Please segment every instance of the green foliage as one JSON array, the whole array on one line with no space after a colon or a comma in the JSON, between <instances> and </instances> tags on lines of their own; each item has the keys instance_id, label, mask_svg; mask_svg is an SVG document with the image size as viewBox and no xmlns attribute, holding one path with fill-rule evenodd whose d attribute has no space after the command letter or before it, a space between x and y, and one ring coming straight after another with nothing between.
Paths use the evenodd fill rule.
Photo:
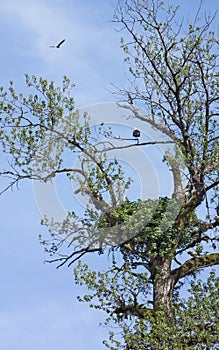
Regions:
<instances>
[{"instance_id":1,"label":"green foliage","mask_svg":"<svg viewBox=\"0 0 219 350\"><path fill-rule=\"evenodd\" d=\"M110 216L104 214L97 218L97 226L107 231L112 227L126 240L109 250L113 257L112 267L106 272L98 273L89 280L89 289L94 293L87 296L92 306L107 312L108 316L106 323L121 329L120 338L112 331L109 335L109 342L103 342L110 350L165 349L219 349L218 314L218 279L213 271L206 282L192 280L188 298L183 300L179 295L183 283L181 279L188 276L195 276L199 270L219 263L219 253L209 254L210 241L216 249L218 218L212 210L212 205L217 197L219 176L218 169L219 154L218 123L218 93L219 81L217 59L218 42L210 28L213 18L206 16L204 23L198 23L201 17L199 10L193 23L185 26L182 20L178 22L177 6L168 5L158 0L141 1L119 0L114 19L126 32L121 42L129 72L131 76L129 89L117 90L123 101L127 102L126 108L134 112L134 116L149 123L153 127L160 130L177 144L175 155L166 153L166 160L173 174L175 190L173 198L181 198L181 201L167 198L134 202L125 201L112 211ZM76 282L86 283L86 276L91 276L89 269L84 270L80 263L75 270ZM206 200L206 217L200 221L196 209ZM139 113L138 108L144 108L144 115ZM191 258L186 259L185 253L189 254ZM182 172L186 185L182 183Z\"/></svg>"},{"instance_id":2,"label":"green foliage","mask_svg":"<svg viewBox=\"0 0 219 350\"><path fill-rule=\"evenodd\" d=\"M167 197L156 200L149 200L145 201L144 210L144 214L147 218L148 212L147 214L147 210L151 216L150 220L136 236L125 244L122 244L121 248L121 252L125 260L130 258L132 261L133 255L139 259L140 258L146 261L151 258L157 256L163 258L168 254L170 254L173 238L176 232L168 220L168 212L167 208L170 202L170 201Z\"/></svg>"},{"instance_id":3,"label":"green foliage","mask_svg":"<svg viewBox=\"0 0 219 350\"><path fill-rule=\"evenodd\" d=\"M118 313L118 309L115 315L114 314L115 309L119 308L127 303L131 304L136 301L137 303L137 296L141 298L142 302L146 302L146 298L150 290L148 283L148 276L145 272L138 275L138 281L132 274L128 264L124 264L120 269L117 265L113 265L108 271L91 271L88 265L79 261L77 266L74 269L74 276L76 284L81 285L85 284L92 293L93 294L87 294L83 297L78 297L79 300L83 302L89 302L91 307L94 308L103 310L112 317L119 321L124 317Z\"/></svg>"},{"instance_id":4,"label":"green foliage","mask_svg":"<svg viewBox=\"0 0 219 350\"><path fill-rule=\"evenodd\" d=\"M85 118L84 126L79 124L79 116L78 111L74 110L74 99L69 95L74 86L67 77L63 77L63 82L61 87L56 87L53 81L49 83L44 79L26 75L26 84L28 88L34 90L35 94L30 94L28 98L21 94L17 94L11 82L7 93L1 88L1 105L0 109L2 126L1 141L4 151L12 156L14 167L19 167L23 173L28 175L33 174L40 177L51 172L60 167L62 160L62 153L66 147L73 151L73 145L68 141L72 139L73 135L77 135L78 140L84 141L85 132L89 133L88 120Z\"/></svg>"},{"instance_id":5,"label":"green foliage","mask_svg":"<svg viewBox=\"0 0 219 350\"><path fill-rule=\"evenodd\" d=\"M41 77L37 78L33 76L26 75L26 86L32 93L26 98L23 93L17 94L11 80L8 90L0 89L0 105L1 125L0 140L3 152L9 155L9 160L12 170L7 173L2 171L1 175L10 175L12 179L12 185L24 178L30 178L46 182L59 173L67 175L70 181L75 179L79 184L81 193L92 195L109 193L112 202L116 202L117 198L113 192L117 192L119 199L131 180L123 181L123 170L116 159L109 161L104 150L100 150L97 145L100 135L104 137L111 135L111 132L101 125L97 137L93 135L90 126L90 116L85 112L82 116L76 108L72 94L74 86L65 75L61 86L56 86L54 81L49 82ZM80 163L79 169L73 169L69 164L69 159L76 158L76 153L80 153L79 157Z\"/></svg>"},{"instance_id":6,"label":"green foliage","mask_svg":"<svg viewBox=\"0 0 219 350\"><path fill-rule=\"evenodd\" d=\"M62 223L44 217L42 224L49 228L50 240L39 237L47 253L58 255L57 261L62 265L66 262L70 265L88 252L107 253L113 259L108 271L90 271L89 266L79 261L73 272L77 285L86 285L90 293L78 298L83 302L88 302L91 307L105 311L107 315L106 324L120 327L121 337L117 338L113 331L109 333L109 342L103 342L111 350L215 349L219 349L218 298L219 280L213 271L206 282L193 280L200 269L219 264L219 253L210 254L209 249L217 247L219 222L218 215L219 154L218 119L219 88L218 59L218 41L210 28L213 19L207 16L204 23L199 23L199 10L192 24L184 25L183 21L178 22L177 6L167 5L159 0L119 0L114 19L127 32L121 42L130 75L130 87L118 91L134 116L162 132L176 145L174 153L166 152L165 159L173 176L174 188L172 198L163 197L153 200L121 200L132 180L125 181L123 170L117 159L109 160L103 138L113 137L111 131L100 124L98 136L93 135L89 117L86 112L83 116L75 108L71 94L74 87L66 76L60 87L44 79L26 75L26 84L32 93L27 97L16 92L12 81L7 92L0 87L0 106L1 122L0 139L4 152L10 156L10 171L2 171L0 175L11 176L13 180L6 189L27 178L46 182L61 173L65 174L69 181L74 180L78 183L77 193L87 196L89 200L82 216L70 211ZM187 300L180 298L182 278L193 276ZM72 155L79 153L80 167L73 168L66 163L66 150ZM196 212L202 204L203 213L201 221ZM67 246L72 248L71 254L59 251Z\"/></svg>"},{"instance_id":7,"label":"green foliage","mask_svg":"<svg viewBox=\"0 0 219 350\"><path fill-rule=\"evenodd\" d=\"M124 201L119 205L118 205L116 209L111 212L111 216L114 218L114 222L112 223L106 215L102 215L99 220L98 222L98 226L102 228L107 227L109 227L113 225L118 225L126 221L138 210L138 206L139 202L130 202L128 199Z\"/></svg>"},{"instance_id":8,"label":"green foliage","mask_svg":"<svg viewBox=\"0 0 219 350\"><path fill-rule=\"evenodd\" d=\"M76 283L81 285L85 283L93 294L87 294L83 297L78 298L81 302L89 302L91 307L105 311L108 316L104 324L113 328L118 327L116 332L111 331L109 335L109 341L104 341L105 346L111 350L122 349L127 349L131 350L146 349L176 350L187 349L216 349L219 345L219 306L218 295L219 279L216 275L215 271L210 272L206 282L199 280L191 282L187 300L180 297L173 304L171 310L172 315L171 320L167 318L166 311L161 307L155 314L152 309L144 305L150 294L150 287L147 274L141 273L136 279L131 272L127 264L120 269L117 265L112 267L108 272L89 271L88 265L79 262L74 271ZM126 305L127 314L118 313ZM135 313L130 309L135 306Z\"/></svg>"},{"instance_id":9,"label":"green foliage","mask_svg":"<svg viewBox=\"0 0 219 350\"><path fill-rule=\"evenodd\" d=\"M173 243L178 231L178 228L174 226L175 220L180 209L180 201L164 197L157 200L151 200L132 202L128 200L121 203L115 210L111 212L110 221L107 215L102 215L97 222L98 227L104 228L105 227L120 225L122 231L128 232L128 230L133 233L129 239L124 239L125 243L120 245L120 250L125 261L127 260L140 259L148 261L150 258L160 256L162 259L172 254ZM197 224L197 217L193 210L188 216L180 244L179 248L183 247L189 241L193 225ZM132 224L132 230L128 228ZM138 220L133 219L136 215ZM123 224L125 228L122 230ZM142 222L141 226L138 224Z\"/></svg>"}]
</instances>

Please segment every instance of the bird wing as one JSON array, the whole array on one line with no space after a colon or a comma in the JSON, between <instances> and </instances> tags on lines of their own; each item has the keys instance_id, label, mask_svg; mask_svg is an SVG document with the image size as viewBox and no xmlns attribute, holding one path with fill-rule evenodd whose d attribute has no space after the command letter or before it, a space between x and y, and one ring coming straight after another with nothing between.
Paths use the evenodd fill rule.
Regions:
<instances>
[{"instance_id":1,"label":"bird wing","mask_svg":"<svg viewBox=\"0 0 219 350\"><path fill-rule=\"evenodd\" d=\"M62 40L62 41L58 43L56 47L59 48L65 41L65 39Z\"/></svg>"}]
</instances>

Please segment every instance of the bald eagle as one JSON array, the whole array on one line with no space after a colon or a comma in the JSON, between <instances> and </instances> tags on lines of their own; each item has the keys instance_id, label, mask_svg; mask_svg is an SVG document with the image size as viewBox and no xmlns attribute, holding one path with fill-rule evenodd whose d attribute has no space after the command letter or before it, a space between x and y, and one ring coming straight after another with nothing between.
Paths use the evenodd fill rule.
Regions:
<instances>
[{"instance_id":1,"label":"bald eagle","mask_svg":"<svg viewBox=\"0 0 219 350\"><path fill-rule=\"evenodd\" d=\"M136 140L138 145L139 143L140 131L139 130L135 128L133 131L133 136Z\"/></svg>"},{"instance_id":2,"label":"bald eagle","mask_svg":"<svg viewBox=\"0 0 219 350\"><path fill-rule=\"evenodd\" d=\"M138 129L134 129L133 132L133 137L138 138L140 137L140 131Z\"/></svg>"},{"instance_id":3,"label":"bald eagle","mask_svg":"<svg viewBox=\"0 0 219 350\"><path fill-rule=\"evenodd\" d=\"M52 48L60 48L60 47L65 41L65 39L64 39L56 45L49 46Z\"/></svg>"}]
</instances>

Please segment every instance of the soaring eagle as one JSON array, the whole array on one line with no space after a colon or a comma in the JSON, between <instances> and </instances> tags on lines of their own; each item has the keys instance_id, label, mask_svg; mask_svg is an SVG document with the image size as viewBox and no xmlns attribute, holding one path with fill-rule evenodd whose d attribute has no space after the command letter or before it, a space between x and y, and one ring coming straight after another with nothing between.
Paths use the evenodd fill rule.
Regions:
<instances>
[{"instance_id":1,"label":"soaring eagle","mask_svg":"<svg viewBox=\"0 0 219 350\"><path fill-rule=\"evenodd\" d=\"M60 48L60 47L65 41L65 39L64 39L56 45L49 46L52 48Z\"/></svg>"}]
</instances>

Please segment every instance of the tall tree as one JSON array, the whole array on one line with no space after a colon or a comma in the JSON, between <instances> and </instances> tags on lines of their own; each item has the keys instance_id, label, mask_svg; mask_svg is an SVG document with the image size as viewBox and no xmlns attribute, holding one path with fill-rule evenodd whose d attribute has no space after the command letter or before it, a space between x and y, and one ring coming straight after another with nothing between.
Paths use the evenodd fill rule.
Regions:
<instances>
[{"instance_id":1,"label":"tall tree","mask_svg":"<svg viewBox=\"0 0 219 350\"><path fill-rule=\"evenodd\" d=\"M112 265L109 271L96 273L80 262L74 271L76 283L85 283L92 292L80 300L90 301L92 306L105 310L109 315L109 319L123 327L123 344L111 337L115 345L106 345L112 349L171 349L192 348L202 349L218 347L218 303L216 293L218 281L213 272L206 283L192 282L191 295L184 305L177 295L186 277L194 277L200 270L219 264L219 254L216 249L219 220L218 214L219 156L218 90L219 86L218 61L218 41L211 29L214 17L202 16L200 7L192 24L179 21L177 7L172 6L166 7L160 0L119 0L114 19L126 31L121 43L131 76L129 88L116 90L116 94L120 96L119 105L128 110L132 116L149 124L167 136L170 143L175 142L175 153L169 151L164 159L173 175L174 185L173 197L131 202L123 196L130 183L124 180L122 168L117 160L109 161L106 152L113 147L113 134L102 125L99 136L93 135L88 115L81 116L74 108L74 100L70 97L71 85L65 76L62 87L57 88L46 80L26 77L27 85L37 93L26 98L15 93L12 82L8 93L1 89L1 119L3 127L0 134L4 151L12 155L11 168L1 172L1 176L9 176L11 180L3 191L27 178L47 182L60 173L78 181L78 191L90 198L82 220L72 210L61 224L45 218L43 223L48 226L51 233L51 240L41 240L49 254L59 254L54 259L60 266L66 263L70 265L84 255L91 252L110 253L112 257ZM80 152L80 166L75 168L65 164L64 151ZM73 251L62 252L67 243ZM197 210L202 207L201 218ZM140 142L133 147L142 147Z\"/></svg>"},{"instance_id":2,"label":"tall tree","mask_svg":"<svg viewBox=\"0 0 219 350\"><path fill-rule=\"evenodd\" d=\"M193 23L177 22L178 18L177 7L171 6L165 8L163 2L158 0L152 1L120 0L115 15L115 22L120 24L125 31L125 38L121 42L132 78L130 88L126 90L120 90L121 98L120 104L131 111L135 117L148 123L165 134L176 143L178 153L183 161L183 169L178 157L174 155L167 156L166 159L173 174L175 186L172 198L182 198L183 204L173 226L177 230L171 237L171 249L165 253L165 257L158 254L150 260L149 264L151 275L155 278L158 289L154 291L154 303L158 305L161 301L168 304L172 288L179 279L200 268L218 263L218 254L204 254L201 246L203 242L214 240L208 236L207 232L218 226L218 196L219 172L218 87L219 83L217 59L218 42L210 28L214 18L205 16L203 24L200 6ZM193 259L187 261L173 272L171 268L172 257L181 254L189 249L194 251ZM192 227L188 220L190 216L202 203L206 210L206 217L201 220L194 220ZM139 113L137 108L142 107L147 111L144 115ZM185 241L185 231L188 226L191 230ZM156 271L157 267L163 271L158 278ZM185 186L182 182L182 174L187 181Z\"/></svg>"},{"instance_id":3,"label":"tall tree","mask_svg":"<svg viewBox=\"0 0 219 350\"><path fill-rule=\"evenodd\" d=\"M125 59L131 75L129 88L114 91L120 98L119 105L129 110L130 114L164 133L176 143L175 154L167 154L165 158L174 177L174 191L171 199L162 198L152 204L148 200L143 210L145 216L154 204L157 209L153 213L153 219L134 237L118 248L123 258L124 264L119 267L115 263L107 274L91 275L86 266L75 269L77 283L86 283L90 289L95 291L90 299L97 298L100 302L96 306L110 313L109 319L119 323L131 315L135 321L123 324L124 349L146 349L217 348L219 343L218 328L218 305L216 294L218 278L214 287L201 286L201 281L196 285L192 282L192 295L185 309L178 303L176 293L185 278L194 277L200 269L219 264L219 254L215 251L218 240L218 227L219 223L218 210L219 160L218 89L219 85L218 64L218 40L211 29L214 18L201 14L201 3L192 23L186 23L178 17L177 6L164 7L164 3L158 0L147 1L131 0L120 0L116 9L114 20L116 24L120 24L125 33L120 42L125 54ZM168 212L167 207L171 202L172 208L180 203L180 209L168 229L162 230L162 224L168 222ZM127 203L132 209L132 213L139 210L138 204L133 208L133 204ZM115 350L122 344L115 341ZM201 218L197 213L201 206L202 210ZM211 307L207 301L208 296L212 302ZM106 226L112 224L106 220Z\"/></svg>"}]
</instances>

